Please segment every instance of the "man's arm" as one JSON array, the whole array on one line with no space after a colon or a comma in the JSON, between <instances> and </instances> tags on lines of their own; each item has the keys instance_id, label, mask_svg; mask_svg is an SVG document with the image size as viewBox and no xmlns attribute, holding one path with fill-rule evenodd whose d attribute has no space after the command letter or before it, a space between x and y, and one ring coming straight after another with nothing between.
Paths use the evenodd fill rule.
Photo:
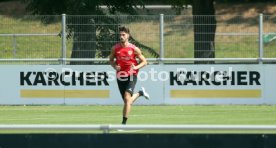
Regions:
<instances>
[{"instance_id":1,"label":"man's arm","mask_svg":"<svg viewBox=\"0 0 276 148\"><path fill-rule=\"evenodd\" d=\"M137 65L136 66L132 65L132 68L135 69L139 69L145 66L146 64L147 66L147 62L146 58L142 55L141 50L137 47L134 49L135 53L139 59L140 61L141 62Z\"/></svg>"},{"instance_id":2,"label":"man's arm","mask_svg":"<svg viewBox=\"0 0 276 148\"><path fill-rule=\"evenodd\" d=\"M109 55L109 60L110 64L115 70L119 71L120 70L120 66L116 65L116 62L114 61L115 57L115 51L114 47L112 47L110 57Z\"/></svg>"}]
</instances>

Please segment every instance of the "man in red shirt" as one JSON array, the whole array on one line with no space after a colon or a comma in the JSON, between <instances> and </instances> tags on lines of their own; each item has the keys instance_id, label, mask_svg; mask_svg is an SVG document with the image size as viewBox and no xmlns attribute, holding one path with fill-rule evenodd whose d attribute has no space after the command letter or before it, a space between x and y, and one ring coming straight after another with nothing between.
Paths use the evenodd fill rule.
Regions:
<instances>
[{"instance_id":1,"label":"man in red shirt","mask_svg":"<svg viewBox=\"0 0 276 148\"><path fill-rule=\"evenodd\" d=\"M118 86L122 97L124 101L123 116L122 124L126 124L131 107L132 103L140 96L144 96L146 99L150 99L148 94L142 86L141 90L137 93L134 93L134 89L137 81L137 75L140 68L144 67L147 63L146 59L145 58L142 54L140 49L128 41L130 35L130 31L127 27L121 26L123 27L119 27L120 42L114 45L111 50L110 59L110 63L113 68L118 72L116 73ZM135 59L138 58L140 62L139 62Z\"/></svg>"}]
</instances>

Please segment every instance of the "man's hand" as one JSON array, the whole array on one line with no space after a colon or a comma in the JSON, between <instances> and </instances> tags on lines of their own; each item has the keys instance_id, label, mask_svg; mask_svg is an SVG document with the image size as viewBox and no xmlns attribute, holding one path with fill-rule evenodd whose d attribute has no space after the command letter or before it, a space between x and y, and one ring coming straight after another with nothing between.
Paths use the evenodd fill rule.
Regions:
<instances>
[{"instance_id":1,"label":"man's hand","mask_svg":"<svg viewBox=\"0 0 276 148\"><path fill-rule=\"evenodd\" d=\"M131 69L135 70L139 69L133 64L131 64Z\"/></svg>"},{"instance_id":2,"label":"man's hand","mask_svg":"<svg viewBox=\"0 0 276 148\"><path fill-rule=\"evenodd\" d=\"M119 65L115 65L114 68L116 71L120 71L121 67Z\"/></svg>"}]
</instances>

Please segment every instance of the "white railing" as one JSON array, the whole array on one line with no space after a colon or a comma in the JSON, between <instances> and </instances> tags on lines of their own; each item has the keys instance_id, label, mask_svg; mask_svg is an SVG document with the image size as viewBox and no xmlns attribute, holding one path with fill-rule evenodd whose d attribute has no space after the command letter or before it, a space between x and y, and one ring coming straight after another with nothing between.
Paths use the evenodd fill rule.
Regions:
<instances>
[{"instance_id":1,"label":"white railing","mask_svg":"<svg viewBox=\"0 0 276 148\"><path fill-rule=\"evenodd\" d=\"M276 133L276 125L64 125L60 124L50 125L40 124L42 125L36 124L31 124L29 125L0 125L0 132L6 131L27 130L40 130L55 131L59 130L74 131L81 131L96 130L100 130L104 132L102 133L108 133L115 130L152 130L164 131L168 130L183 131L205 131L224 132L239 131L243 132L244 131L248 132L261 131L263 132L268 131L270 132L275 131Z\"/></svg>"},{"instance_id":2,"label":"white railing","mask_svg":"<svg viewBox=\"0 0 276 148\"><path fill-rule=\"evenodd\" d=\"M33 36L58 36L61 34L57 33L31 33L27 34L0 34L0 37L18 37Z\"/></svg>"},{"instance_id":3,"label":"white railing","mask_svg":"<svg viewBox=\"0 0 276 148\"><path fill-rule=\"evenodd\" d=\"M264 62L275 62L276 60L276 58L147 58L147 61L154 62L166 62L173 61L184 62L203 61L219 61L223 62L232 61L253 62L263 61ZM98 61L99 62L106 62L110 60L107 58L8 58L6 59L0 59L0 62L60 62L60 63L73 61L86 62Z\"/></svg>"}]
</instances>

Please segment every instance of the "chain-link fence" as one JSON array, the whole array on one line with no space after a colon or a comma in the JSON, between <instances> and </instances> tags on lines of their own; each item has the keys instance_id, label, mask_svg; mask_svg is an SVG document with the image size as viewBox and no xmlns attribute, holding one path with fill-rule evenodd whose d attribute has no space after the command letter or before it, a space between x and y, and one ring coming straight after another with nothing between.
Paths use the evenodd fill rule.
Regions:
<instances>
[{"instance_id":1,"label":"chain-link fence","mask_svg":"<svg viewBox=\"0 0 276 148\"><path fill-rule=\"evenodd\" d=\"M147 57L157 57L159 52L159 16L66 16L67 31L68 35L67 36L69 46L67 51L66 58L107 58L110 53L111 47L118 42L118 26L125 25L129 27L131 32L131 37L130 41L140 47L146 56ZM77 62L70 62L73 63L79 63Z\"/></svg>"},{"instance_id":2,"label":"chain-link fence","mask_svg":"<svg viewBox=\"0 0 276 148\"><path fill-rule=\"evenodd\" d=\"M263 37L263 46L264 51L263 53L263 57L268 58L275 58L276 56L276 15L264 15L263 22L264 22L263 27L264 36Z\"/></svg>"},{"instance_id":3,"label":"chain-link fence","mask_svg":"<svg viewBox=\"0 0 276 148\"><path fill-rule=\"evenodd\" d=\"M61 58L60 50L61 52L61 38L60 34L61 28L61 16L0 16L0 59L38 59Z\"/></svg>"},{"instance_id":4,"label":"chain-link fence","mask_svg":"<svg viewBox=\"0 0 276 148\"><path fill-rule=\"evenodd\" d=\"M89 15L85 16L67 15L63 15L63 20L61 16L0 16L0 61L20 61L20 59L29 60L36 60L55 61L54 63L64 60L68 61L67 64L91 64L93 60L101 61L106 61L110 52L111 47L118 41L118 27L122 25L129 26L131 33L131 37L130 41L140 47L146 57L155 59L166 60L180 59L184 61L188 59L192 61L202 59L221 59L225 61L236 59L249 59L256 61L260 58L276 58L276 36L275 32L276 16L267 15L243 16L224 15L214 16L160 15L146 15L128 16L124 15L112 16L101 16Z\"/></svg>"}]
</instances>

